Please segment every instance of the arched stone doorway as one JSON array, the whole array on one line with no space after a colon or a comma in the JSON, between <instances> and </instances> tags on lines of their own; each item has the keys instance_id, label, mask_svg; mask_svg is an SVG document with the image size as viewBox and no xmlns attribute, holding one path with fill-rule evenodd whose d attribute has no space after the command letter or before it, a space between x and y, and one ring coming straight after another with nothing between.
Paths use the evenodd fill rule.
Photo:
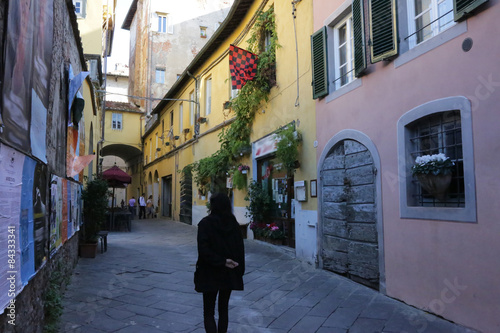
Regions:
<instances>
[{"instance_id":1,"label":"arched stone doorway","mask_svg":"<svg viewBox=\"0 0 500 333\"><path fill-rule=\"evenodd\" d=\"M357 282L385 292L385 283L383 257L383 240L380 192L380 178L376 171L380 168L380 162L375 147L369 138L357 131L345 130L333 137L326 146L320 159L318 167L320 178L319 190L320 196L319 223L320 263L323 268L348 277Z\"/></svg>"}]
</instances>

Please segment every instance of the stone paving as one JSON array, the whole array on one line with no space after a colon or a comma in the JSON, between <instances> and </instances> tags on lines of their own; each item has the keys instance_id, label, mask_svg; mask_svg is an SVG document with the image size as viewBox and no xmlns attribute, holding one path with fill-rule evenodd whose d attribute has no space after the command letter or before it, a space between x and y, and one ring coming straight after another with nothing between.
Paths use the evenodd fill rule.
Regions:
<instances>
[{"instance_id":1,"label":"stone paving","mask_svg":"<svg viewBox=\"0 0 500 333\"><path fill-rule=\"evenodd\" d=\"M139 333L172 332L204 332L202 313L202 295L194 292L193 275L197 256L196 243L196 227L168 220L155 219L151 220L134 220L132 232L111 232L108 237L108 250L94 259L80 259L63 298L64 312L61 318L60 332L98 333L102 332ZM332 273L317 269L296 259L291 251L254 240L245 240L247 269L244 278L246 290L233 292L230 303L229 318L229 332L240 333L272 333L290 332L299 333L370 333L375 332L398 333L432 333L436 332L457 333L470 333L474 331L444 320L382 295L375 291Z\"/></svg>"}]
</instances>

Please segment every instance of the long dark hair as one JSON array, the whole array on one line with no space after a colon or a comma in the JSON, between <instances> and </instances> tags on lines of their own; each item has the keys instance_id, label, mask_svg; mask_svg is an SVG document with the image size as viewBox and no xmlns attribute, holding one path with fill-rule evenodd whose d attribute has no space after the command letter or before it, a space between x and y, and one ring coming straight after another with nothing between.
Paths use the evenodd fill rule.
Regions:
<instances>
[{"instance_id":1,"label":"long dark hair","mask_svg":"<svg viewBox=\"0 0 500 333\"><path fill-rule=\"evenodd\" d=\"M234 216L232 212L231 202L228 196L224 193L214 193L210 198L210 213L221 217L230 217L234 218Z\"/></svg>"}]
</instances>

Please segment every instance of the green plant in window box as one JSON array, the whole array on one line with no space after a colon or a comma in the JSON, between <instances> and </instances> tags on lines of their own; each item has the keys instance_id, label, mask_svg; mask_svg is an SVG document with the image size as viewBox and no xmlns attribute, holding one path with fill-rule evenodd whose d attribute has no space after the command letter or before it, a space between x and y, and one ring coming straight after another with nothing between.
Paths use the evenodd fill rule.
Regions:
<instances>
[{"instance_id":1,"label":"green plant in window box","mask_svg":"<svg viewBox=\"0 0 500 333\"><path fill-rule=\"evenodd\" d=\"M415 161L415 165L412 166L412 175L425 174L432 174L437 175L441 174L444 175L451 174L453 170L454 164L449 157L447 157L442 153L431 155L425 155L417 157Z\"/></svg>"},{"instance_id":2,"label":"green plant in window box","mask_svg":"<svg viewBox=\"0 0 500 333\"><path fill-rule=\"evenodd\" d=\"M441 153L438 154L420 156L416 158L415 163L412 167L412 174L416 176L418 179L422 188L440 201L446 201L446 192L451 182L454 165L450 158Z\"/></svg>"}]
</instances>

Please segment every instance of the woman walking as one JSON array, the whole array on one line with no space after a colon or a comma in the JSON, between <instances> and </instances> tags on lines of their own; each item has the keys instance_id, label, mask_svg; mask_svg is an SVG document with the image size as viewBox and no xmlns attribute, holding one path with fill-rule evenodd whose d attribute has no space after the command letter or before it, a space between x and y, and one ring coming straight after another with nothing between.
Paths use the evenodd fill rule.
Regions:
<instances>
[{"instance_id":1,"label":"woman walking","mask_svg":"<svg viewBox=\"0 0 500 333\"><path fill-rule=\"evenodd\" d=\"M195 284L195 290L203 293L203 309L205 329L207 333L227 333L228 321L228 304L232 290L243 290L243 276L245 268L244 246L239 224L232 213L230 199L224 193L216 193L210 197L210 214L201 220L198 226L198 258L194 280ZM218 312L219 316L218 329L214 318L215 312L215 304L218 295Z\"/></svg>"}]
</instances>

